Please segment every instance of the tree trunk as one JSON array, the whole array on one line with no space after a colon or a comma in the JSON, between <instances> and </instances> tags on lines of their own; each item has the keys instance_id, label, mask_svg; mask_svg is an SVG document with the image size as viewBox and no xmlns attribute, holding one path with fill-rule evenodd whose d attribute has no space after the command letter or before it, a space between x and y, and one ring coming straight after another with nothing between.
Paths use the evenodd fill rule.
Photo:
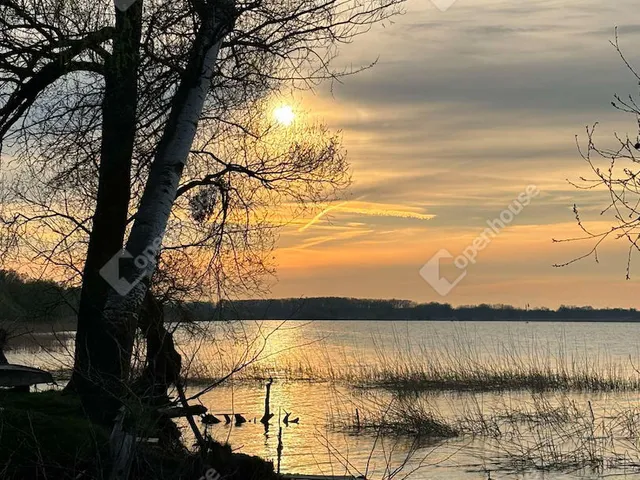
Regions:
<instances>
[{"instance_id":1,"label":"tree trunk","mask_svg":"<svg viewBox=\"0 0 640 480\"><path fill-rule=\"evenodd\" d=\"M123 13L115 7L115 31L112 54L105 62L105 93L102 105L102 138L97 201L84 269L76 337L74 370L66 391L74 390L80 395L89 413L101 414L105 398L99 384L99 377L120 375L113 359L119 350L118 339L108 336L102 313L110 287L98 271L122 248L127 223L130 194L130 170L136 126L137 86L137 72L139 61L139 48L142 26L142 0L138 1ZM109 421L108 417L101 420Z\"/></svg>"},{"instance_id":2,"label":"tree trunk","mask_svg":"<svg viewBox=\"0 0 640 480\"><path fill-rule=\"evenodd\" d=\"M164 314L162 304L155 298L151 292L147 292L139 319L138 326L146 341L146 357L145 366L141 375L137 380L133 389L143 402L147 404L160 406L165 405L169 402L167 391L170 386L178 383L181 369L181 357L175 348L172 334L166 328L164 324Z\"/></svg>"},{"instance_id":3,"label":"tree trunk","mask_svg":"<svg viewBox=\"0 0 640 480\"><path fill-rule=\"evenodd\" d=\"M106 361L112 362L113 368L107 371L110 375L102 379L107 389L116 396L123 395L126 390L121 382L128 378L135 331L137 327L139 314L148 289L149 280L155 269L155 260L177 192L179 181L196 133L197 126L211 82L222 40L232 28L236 13L234 2L212 2L207 4L210 11L203 14L202 25L197 33L187 67L174 98L172 109L154 160L151 165L149 175L137 214L125 248L136 260L122 268L125 279L137 279L137 284L125 295L120 295L113 290L109 291L103 314L103 319L111 344L118 347L107 353ZM116 410L111 409L107 414L115 417Z\"/></svg>"},{"instance_id":4,"label":"tree trunk","mask_svg":"<svg viewBox=\"0 0 640 480\"><path fill-rule=\"evenodd\" d=\"M4 349L6 346L8 335L7 331L1 328L0 329L0 365L7 364L9 363L4 353Z\"/></svg>"}]
</instances>

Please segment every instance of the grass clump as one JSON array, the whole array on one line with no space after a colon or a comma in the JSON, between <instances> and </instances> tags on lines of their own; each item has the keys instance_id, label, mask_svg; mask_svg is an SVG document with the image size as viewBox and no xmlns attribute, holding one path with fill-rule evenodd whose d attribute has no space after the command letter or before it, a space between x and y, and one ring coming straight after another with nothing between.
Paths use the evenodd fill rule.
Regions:
<instances>
[{"instance_id":1,"label":"grass clump","mask_svg":"<svg viewBox=\"0 0 640 480\"><path fill-rule=\"evenodd\" d=\"M438 416L423 402L405 399L394 399L385 407L373 404L368 407L360 406L355 415L342 416L341 424L344 429L356 433L371 431L381 434L392 436L405 436L421 438L451 438L460 435L459 429Z\"/></svg>"},{"instance_id":2,"label":"grass clump","mask_svg":"<svg viewBox=\"0 0 640 480\"><path fill-rule=\"evenodd\" d=\"M70 478L73 473L85 472L88 476L97 475L108 448L109 432L103 428L95 425L85 418L79 399L69 396L64 396L59 392L49 392L25 394L4 391L0 393L0 476L4 479L49 478Z\"/></svg>"},{"instance_id":3,"label":"grass clump","mask_svg":"<svg viewBox=\"0 0 640 480\"><path fill-rule=\"evenodd\" d=\"M450 425L438 417L420 402L398 401L393 404L378 426L383 432L407 434L422 437L429 437L448 438L457 436L459 432L456 428Z\"/></svg>"}]
</instances>

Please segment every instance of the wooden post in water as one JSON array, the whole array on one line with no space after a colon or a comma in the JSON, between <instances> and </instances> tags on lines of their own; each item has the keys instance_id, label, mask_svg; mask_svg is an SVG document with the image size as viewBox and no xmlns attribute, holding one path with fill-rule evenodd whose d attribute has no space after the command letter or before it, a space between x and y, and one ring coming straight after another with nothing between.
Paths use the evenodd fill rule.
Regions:
<instances>
[{"instance_id":1,"label":"wooden post in water","mask_svg":"<svg viewBox=\"0 0 640 480\"><path fill-rule=\"evenodd\" d=\"M282 427L280 424L279 427L278 439L277 454L277 472L278 476L280 474L281 460L283 448L282 437Z\"/></svg>"},{"instance_id":2,"label":"wooden post in water","mask_svg":"<svg viewBox=\"0 0 640 480\"><path fill-rule=\"evenodd\" d=\"M266 394L265 401L264 414L260 421L260 422L267 425L273 416L273 415L270 411L270 392L271 386L273 382L273 378L269 378L269 380L266 386Z\"/></svg>"},{"instance_id":3,"label":"wooden post in water","mask_svg":"<svg viewBox=\"0 0 640 480\"><path fill-rule=\"evenodd\" d=\"M280 408L279 410L279 416L278 421L279 431L278 435L277 458L277 472L275 472L279 475L280 473L282 450L283 452L282 436L281 413L281 412Z\"/></svg>"}]
</instances>

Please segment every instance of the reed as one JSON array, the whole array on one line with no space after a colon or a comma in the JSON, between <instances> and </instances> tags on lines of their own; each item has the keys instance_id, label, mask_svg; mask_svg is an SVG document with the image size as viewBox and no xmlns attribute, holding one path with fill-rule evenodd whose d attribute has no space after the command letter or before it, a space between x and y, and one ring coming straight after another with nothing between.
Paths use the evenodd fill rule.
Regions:
<instances>
[{"instance_id":1,"label":"reed","mask_svg":"<svg viewBox=\"0 0 640 480\"><path fill-rule=\"evenodd\" d=\"M504 344L488 348L477 344L462 335L429 344L410 345L406 338L397 335L391 343L383 343L381 339L374 339L375 349L366 351L338 351L322 343L304 349L287 351L285 355L253 363L242 371L236 378L262 380L272 377L282 380L314 382L330 382L362 389L381 389L393 392L411 393L429 391L506 391L511 390L596 392L640 391L640 377L631 358L623 360L589 352L571 353L561 345L554 348L539 344L533 339L510 345ZM222 368L217 371L214 356L202 351L192 364L189 377L196 382L213 379L222 374Z\"/></svg>"},{"instance_id":2,"label":"reed","mask_svg":"<svg viewBox=\"0 0 640 480\"><path fill-rule=\"evenodd\" d=\"M458 436L461 431L449 423L423 403L410 401L406 399L399 399L392 402L386 406L380 405L373 407L358 409L355 414L342 421L341 425L344 430L357 433L366 432L375 432L390 436L399 435L421 438L449 438Z\"/></svg>"}]
</instances>

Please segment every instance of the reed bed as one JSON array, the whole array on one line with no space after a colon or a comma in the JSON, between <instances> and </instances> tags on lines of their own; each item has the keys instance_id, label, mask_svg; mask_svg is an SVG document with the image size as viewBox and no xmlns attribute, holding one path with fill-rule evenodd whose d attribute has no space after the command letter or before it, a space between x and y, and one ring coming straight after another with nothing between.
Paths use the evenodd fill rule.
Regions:
<instances>
[{"instance_id":1,"label":"reed bed","mask_svg":"<svg viewBox=\"0 0 640 480\"><path fill-rule=\"evenodd\" d=\"M510 390L599 392L640 391L640 375L635 366L639 361L609 357L605 354L595 354L589 351L577 352L562 345L542 345L531 339L508 345L503 344L487 348L462 337L448 339L430 344L409 345L404 338L396 337L390 344L374 338L374 348L365 351L356 349L336 349L321 342L300 350L288 350L283 354L267 357L267 361L255 361L241 370L235 378L249 380L263 380L270 377L289 381L330 382L362 389L381 389L393 392L412 393L430 391L506 391ZM230 364L220 368L219 360L222 355L205 350L199 351L191 363L190 378L197 382L205 382L217 378L230 369ZM224 356L227 363L230 356Z\"/></svg>"},{"instance_id":2,"label":"reed bed","mask_svg":"<svg viewBox=\"0 0 640 480\"><path fill-rule=\"evenodd\" d=\"M503 470L522 471L578 471L597 474L623 472L638 474L640 470L640 439L639 435L640 405L615 405L613 398L597 405L589 401L578 401L566 395L553 396L533 395L531 400L489 416L480 414L480 407L475 413L459 419L457 425L460 431L475 435L481 435L483 439L493 450L493 458Z\"/></svg>"},{"instance_id":3,"label":"reed bed","mask_svg":"<svg viewBox=\"0 0 640 480\"><path fill-rule=\"evenodd\" d=\"M340 404L334 400L334 405L339 405L330 414L329 426L335 429L357 434L368 433L382 434L388 436L405 436L424 439L438 439L451 438L460 435L461 431L457 426L449 422L429 405L423 402L415 401L405 398L395 398L389 401L383 397L376 396L356 401L352 398L347 402Z\"/></svg>"},{"instance_id":4,"label":"reed bed","mask_svg":"<svg viewBox=\"0 0 640 480\"><path fill-rule=\"evenodd\" d=\"M449 443L449 450L464 446L467 457L474 456L478 465L490 465L490 470L515 473L536 471L547 472L579 473L589 478L595 475L640 474L640 401L617 402L615 396L601 395L593 402L571 393L563 392L552 394L546 393L523 394L509 400L506 393L495 394L504 401L491 400L488 405L476 394L465 395L466 404L463 410L441 414L430 395L423 395L411 398L392 396L368 395L356 401L349 399L331 418L330 426L353 433L381 433L387 436L403 436L429 441L425 444L429 450Z\"/></svg>"},{"instance_id":5,"label":"reed bed","mask_svg":"<svg viewBox=\"0 0 640 480\"><path fill-rule=\"evenodd\" d=\"M405 391L414 392L440 390L469 391L522 390L542 391L551 390L582 391L619 391L640 389L640 377L631 359L613 359L607 355L583 350L570 349L561 341L554 345L542 344L534 338L515 340L511 344L502 343L490 346L484 345L475 338L468 338L462 332L457 338L439 339L439 343L412 345L404 338L395 336L391 344L376 343L375 362L360 363L343 377L352 385L365 388L381 388L393 391Z\"/></svg>"}]
</instances>

